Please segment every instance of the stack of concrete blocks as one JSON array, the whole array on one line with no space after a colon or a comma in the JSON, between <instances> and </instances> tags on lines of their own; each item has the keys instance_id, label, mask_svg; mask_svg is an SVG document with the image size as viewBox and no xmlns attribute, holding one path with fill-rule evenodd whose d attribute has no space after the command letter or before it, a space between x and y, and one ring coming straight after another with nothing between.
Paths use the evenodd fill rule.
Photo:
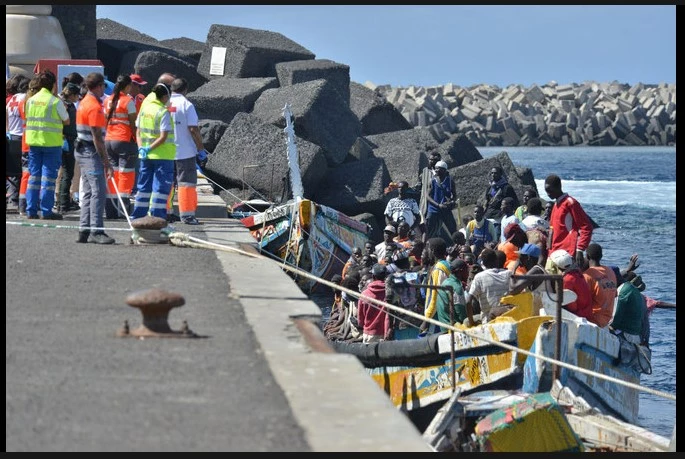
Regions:
<instances>
[{"instance_id":1,"label":"stack of concrete blocks","mask_svg":"<svg viewBox=\"0 0 685 459\"><path fill-rule=\"evenodd\" d=\"M675 113L676 85L663 83L656 85L589 82L560 85L553 81L541 86L510 85L503 89L485 84L462 88L450 83L443 86L394 88L387 85L377 86L370 82L364 84L391 102L414 127L430 127L439 135L450 133L462 134L476 146L558 146L582 145L599 146L622 145L642 146L649 145L675 145L676 137L675 133L676 121Z\"/></svg>"},{"instance_id":2,"label":"stack of concrete blocks","mask_svg":"<svg viewBox=\"0 0 685 459\"><path fill-rule=\"evenodd\" d=\"M501 111L510 109L503 103L496 109L488 107L488 99L498 93L495 88L483 89L476 97L452 85L447 92L434 88L413 87L411 97L398 90L392 103L377 91L349 79L349 66L326 59L317 59L314 54L286 37L274 32L219 25L211 25L205 44L182 38L160 41L107 19L98 19L97 55L109 73L138 73L153 83L162 72L171 72L189 80L190 91L187 96L198 112L203 143L210 153L205 173L228 206L245 199L259 198L282 203L290 197L283 112L286 102L291 107L305 197L334 208L370 225L379 241L384 223L383 212L387 203L397 192L385 194L385 189L391 181L405 180L414 186L432 151L438 151L456 176L464 166L472 173L468 188L459 186L458 195L465 209L472 208L472 199L482 194L488 185L488 173L494 162L503 166L521 196L525 186L536 186L529 168L516 168L505 153L485 161L467 136L452 132L459 123L455 120L442 125L436 123L451 112L447 107L468 98L472 99L474 117L482 110L489 109L493 118ZM406 102L422 109L415 119L423 119L424 126L415 127L395 104ZM222 75L218 75L211 56L215 48L226 48Z\"/></svg>"}]
</instances>

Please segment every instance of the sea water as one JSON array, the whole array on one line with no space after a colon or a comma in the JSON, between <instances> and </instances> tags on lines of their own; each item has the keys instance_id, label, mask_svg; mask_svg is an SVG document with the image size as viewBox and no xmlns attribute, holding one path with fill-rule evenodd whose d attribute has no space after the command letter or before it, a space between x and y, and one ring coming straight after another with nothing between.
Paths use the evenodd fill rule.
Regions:
<instances>
[{"instance_id":1,"label":"sea water","mask_svg":"<svg viewBox=\"0 0 685 459\"><path fill-rule=\"evenodd\" d=\"M646 284L644 295L676 304L676 147L592 147L576 146L571 147L483 147L478 149L484 158L506 151L515 166L528 167L532 170L540 197L545 200L549 199L544 190L544 179L549 174L556 174L562 179L562 190L577 199L586 211L600 226L593 233L592 240L603 247L602 264L625 267L632 254L638 253L640 265L636 270ZM650 317L651 332L650 345L652 352L652 375L643 374L641 380L643 386L669 394L676 395L676 311L672 309L655 309ZM676 405L674 401L642 391L638 424L656 433L670 438L675 422Z\"/></svg>"},{"instance_id":2,"label":"sea water","mask_svg":"<svg viewBox=\"0 0 685 459\"><path fill-rule=\"evenodd\" d=\"M544 190L544 179L549 173L561 177L563 190L578 200L586 211L600 227L593 231L592 240L603 247L602 264L625 267L632 254L638 253L640 265L636 270L646 284L645 294L655 299L676 303L676 202L675 198L676 170L676 147L575 147L479 147L479 151L485 159L506 150L514 165L531 168L540 197L545 200L549 199ZM652 352L652 374L643 374L641 380L643 386L672 395L676 395L676 311L672 309L655 309L650 318L651 330L650 345ZM638 424L670 439L674 426L676 406L675 401L641 391ZM324 294L311 298L321 307L324 321L330 313L333 295Z\"/></svg>"}]
</instances>

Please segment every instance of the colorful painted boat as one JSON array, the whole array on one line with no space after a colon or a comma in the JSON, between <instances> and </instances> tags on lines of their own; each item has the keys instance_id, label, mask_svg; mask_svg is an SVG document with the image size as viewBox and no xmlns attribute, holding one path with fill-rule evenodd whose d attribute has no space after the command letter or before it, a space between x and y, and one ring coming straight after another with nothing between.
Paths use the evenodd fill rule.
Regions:
<instances>
[{"instance_id":1,"label":"colorful painted boat","mask_svg":"<svg viewBox=\"0 0 685 459\"><path fill-rule=\"evenodd\" d=\"M285 204L272 206L261 212L251 212L240 220L249 229L261 249L282 260L289 265L305 271L319 278L329 280L333 274L341 272L354 247L363 247L369 239L371 227L365 223L355 220L339 211L304 198L298 162L298 156L290 107L286 105L283 112L286 121L287 149L291 185L294 197ZM307 277L294 275L295 280L300 288L307 294L323 291L329 291L329 287L322 286L315 280Z\"/></svg>"},{"instance_id":2,"label":"colorful painted boat","mask_svg":"<svg viewBox=\"0 0 685 459\"><path fill-rule=\"evenodd\" d=\"M428 407L448 399L456 388L465 393L486 387L511 388L521 387L522 379L521 365L517 361L517 353L491 342L504 343L515 347L519 341L519 322L511 318L502 319L467 329L470 336L455 332L453 340L450 333L436 334L421 338L373 343L351 343L334 341L330 343L336 351L355 355L366 368L370 375L387 394L394 405L407 412Z\"/></svg>"},{"instance_id":3,"label":"colorful painted boat","mask_svg":"<svg viewBox=\"0 0 685 459\"><path fill-rule=\"evenodd\" d=\"M675 432L670 440L641 427L630 424L600 412L557 380L549 391L531 394L518 390L482 390L464 396L458 390L443 405L423 433L423 438L436 452L481 452L488 451L511 452L548 452L571 451L598 452L656 452L675 451Z\"/></svg>"},{"instance_id":4,"label":"colorful painted boat","mask_svg":"<svg viewBox=\"0 0 685 459\"><path fill-rule=\"evenodd\" d=\"M564 310L562 315L561 342L559 360L575 367L634 384L639 386L642 373L651 373L650 359L651 353L648 347L629 343L608 331L595 325ZM610 414L630 423L637 423L639 408L639 390L635 388L562 366L559 373L559 381L589 403L606 414ZM552 364L531 356L525 360L523 390L530 393L550 390L552 383ZM540 327L529 352L548 357L554 357L557 329L553 321Z\"/></svg>"},{"instance_id":5,"label":"colorful painted boat","mask_svg":"<svg viewBox=\"0 0 685 459\"><path fill-rule=\"evenodd\" d=\"M552 386L553 367L552 363L454 332L454 365L451 353L450 337L448 333L423 338L375 343L331 343L336 350L356 355L370 374L398 408L410 411L447 400L457 388L464 394L486 389L518 389L529 394L549 391ZM645 347L629 345L610 332L563 310L559 361L569 364L570 368L560 366L559 381L604 413L635 424L639 408L639 389L617 383L579 370L585 370L639 385L641 373L649 371L649 350ZM515 305L511 310L485 324L466 329L470 335L480 336L549 358L554 360L556 348L556 320L542 309L539 316L534 314L532 293L504 297L501 302ZM453 385L452 367L455 373Z\"/></svg>"},{"instance_id":6,"label":"colorful painted boat","mask_svg":"<svg viewBox=\"0 0 685 459\"><path fill-rule=\"evenodd\" d=\"M247 227L262 249L283 260L291 266L297 267L319 278L330 279L332 275L341 272L354 247L362 247L369 239L370 227L366 224L355 220L332 208L318 204L306 199L299 199L241 219L242 223ZM319 291L328 291L328 287L322 286L315 280L306 277L294 275L295 280L300 288L306 293L315 293Z\"/></svg>"}]
</instances>

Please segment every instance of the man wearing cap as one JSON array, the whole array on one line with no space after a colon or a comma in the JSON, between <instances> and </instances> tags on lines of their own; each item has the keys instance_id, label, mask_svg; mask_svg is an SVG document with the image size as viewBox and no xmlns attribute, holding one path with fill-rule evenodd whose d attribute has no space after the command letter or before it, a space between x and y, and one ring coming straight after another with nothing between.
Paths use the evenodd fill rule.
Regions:
<instances>
[{"instance_id":1,"label":"man wearing cap","mask_svg":"<svg viewBox=\"0 0 685 459\"><path fill-rule=\"evenodd\" d=\"M140 111L145 96L142 92L142 87L148 84L139 74L130 74L131 84L129 87L129 91L128 95L133 98L135 104L136 114L136 118ZM136 154L134 157L134 182L130 194L130 199L133 199L137 191L137 183L140 164L140 160ZM132 133L134 142L136 142L135 136L137 131L134 128Z\"/></svg>"},{"instance_id":2,"label":"man wearing cap","mask_svg":"<svg viewBox=\"0 0 685 459\"><path fill-rule=\"evenodd\" d=\"M548 274L545 270L543 264L542 250L540 246L532 243L525 243L517 252L518 256L517 260L509 270L516 274L519 274L518 268L522 266L525 270L524 274L531 275L543 275ZM510 278L508 295L515 295L526 290L533 293L533 299L534 315L538 315L539 310L543 305L541 296L545 290L545 282L542 280L527 278L529 279L516 279Z\"/></svg>"},{"instance_id":3,"label":"man wearing cap","mask_svg":"<svg viewBox=\"0 0 685 459\"><path fill-rule=\"evenodd\" d=\"M375 246L375 250L374 252L377 258L379 264L386 264L386 253L388 248L392 248L393 252L396 247L396 243L394 242L394 238L397 233L396 227L392 225L388 225L384 228L383 235L383 240Z\"/></svg>"},{"instance_id":4,"label":"man wearing cap","mask_svg":"<svg viewBox=\"0 0 685 459\"><path fill-rule=\"evenodd\" d=\"M571 255L563 249L559 249L550 253L549 261L559 269L563 276L563 288L573 291L576 295L576 300L564 305L564 308L578 316L585 318L589 321L593 320L592 299L592 294L589 286L578 266Z\"/></svg>"},{"instance_id":5,"label":"man wearing cap","mask_svg":"<svg viewBox=\"0 0 685 459\"><path fill-rule=\"evenodd\" d=\"M441 160L436 163L435 170L435 174L431 181L427 190L426 198L427 202L426 225L426 230L425 239L435 237L440 235L441 226L443 223L447 226L448 237L452 234L457 231L457 225L452 210L455 205L455 185L453 179L449 176L447 163Z\"/></svg>"},{"instance_id":6,"label":"man wearing cap","mask_svg":"<svg viewBox=\"0 0 685 459\"><path fill-rule=\"evenodd\" d=\"M385 284L385 280L387 276L387 270L385 266L377 263L371 268L372 280L361 293L362 296L359 298L357 311L359 328L362 328L362 342L367 343L378 342L391 339L392 328L389 316L385 307L374 302L368 301L369 298L380 301L385 301L386 289Z\"/></svg>"},{"instance_id":7,"label":"man wearing cap","mask_svg":"<svg viewBox=\"0 0 685 459\"><path fill-rule=\"evenodd\" d=\"M128 94L134 99L135 103L136 113L139 113L142 103L145 97L142 93L142 86L147 85L147 81L143 80L143 78L138 74L130 74L131 82L131 86Z\"/></svg>"}]
</instances>

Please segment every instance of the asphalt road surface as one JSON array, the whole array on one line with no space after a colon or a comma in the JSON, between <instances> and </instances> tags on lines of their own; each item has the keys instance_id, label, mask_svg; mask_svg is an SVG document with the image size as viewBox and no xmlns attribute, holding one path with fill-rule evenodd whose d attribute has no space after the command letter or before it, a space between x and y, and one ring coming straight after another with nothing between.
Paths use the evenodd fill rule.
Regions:
<instances>
[{"instance_id":1,"label":"asphalt road surface","mask_svg":"<svg viewBox=\"0 0 685 459\"><path fill-rule=\"evenodd\" d=\"M62 221L25 220L7 213L6 224L6 451L297 451L429 451L417 430L390 402L353 356L314 351L295 326L294 317L320 321L320 309L304 295L274 261L252 255L255 243L248 231L235 219L204 219L205 226L173 225L180 232L215 246L200 248L180 247L170 244L132 245L126 220L105 221L109 235L116 239L115 245L76 244L78 215L75 211ZM182 294L186 304L171 311L167 319L172 330L180 331L183 321L201 338L123 338L115 335L126 320L132 330L142 324L141 312L125 303L128 294L154 287Z\"/></svg>"}]
</instances>

